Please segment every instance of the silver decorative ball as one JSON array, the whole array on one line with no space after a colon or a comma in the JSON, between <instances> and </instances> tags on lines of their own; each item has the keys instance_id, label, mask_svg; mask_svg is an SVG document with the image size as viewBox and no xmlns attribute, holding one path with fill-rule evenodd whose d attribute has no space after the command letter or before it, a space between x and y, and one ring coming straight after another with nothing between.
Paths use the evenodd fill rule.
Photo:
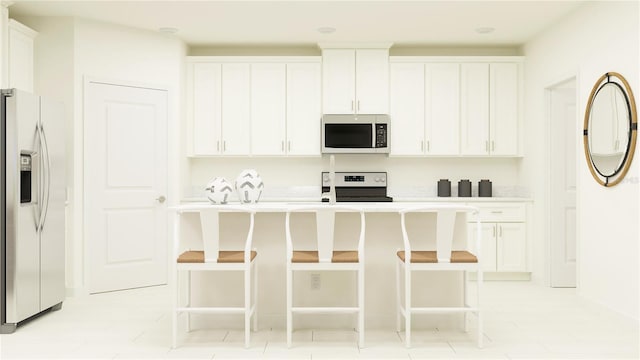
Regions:
<instances>
[{"instance_id":1,"label":"silver decorative ball","mask_svg":"<svg viewBox=\"0 0 640 360\"><path fill-rule=\"evenodd\" d=\"M235 188L238 194L239 199L241 203L257 203L259 200L263 190L264 184L262 179L255 169L246 169L241 172L237 178L235 184Z\"/></svg>"},{"instance_id":2,"label":"silver decorative ball","mask_svg":"<svg viewBox=\"0 0 640 360\"><path fill-rule=\"evenodd\" d=\"M233 191L231 184L223 177L216 177L208 183L205 189L207 197L213 204L226 204L229 198L229 196Z\"/></svg>"}]
</instances>

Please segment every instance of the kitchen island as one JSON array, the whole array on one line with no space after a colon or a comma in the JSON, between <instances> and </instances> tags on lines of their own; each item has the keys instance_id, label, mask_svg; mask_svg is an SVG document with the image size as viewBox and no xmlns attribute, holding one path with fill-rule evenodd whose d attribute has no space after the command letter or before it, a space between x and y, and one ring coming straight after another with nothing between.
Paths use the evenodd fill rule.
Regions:
<instances>
[{"instance_id":1,"label":"kitchen island","mask_svg":"<svg viewBox=\"0 0 640 360\"><path fill-rule=\"evenodd\" d=\"M378 203L337 203L363 209L366 214L365 255L365 328L377 328L390 329L395 327L395 271L396 251L402 248L402 240L399 211L406 208L428 205L444 208L464 204L478 206L481 220L488 219L494 222L496 216L503 215L512 216L513 212L525 211L525 203L520 199L499 202L494 197L485 202L469 201L473 198L452 201L401 201ZM256 204L244 205L256 211L253 246L259 253L258 266L259 286L258 291L259 327L285 328L285 211L296 207L322 204L317 201L267 201ZM293 298L301 304L311 301L327 306L351 305L356 303L355 293L351 290L356 284L354 276L337 273L322 273L319 281L312 282L312 273L304 273L294 279L296 291ZM456 306L461 305L461 273L425 273L415 277L415 281L425 285L414 285L414 300L426 306L446 303ZM195 302L220 305L241 302L242 277L230 275L192 274L192 295ZM176 223L174 235L182 240L180 249L202 249L199 211L211 206L205 202L188 202L172 208ZM315 327L342 328L355 324L355 319L336 315L307 315L296 320L295 328ZM460 323L459 315L419 316L414 323L416 328L427 327L458 328ZM456 220L454 239L454 247L467 248L469 236L475 225L475 217L467 219L466 214L459 214ZM238 229L246 229L245 221L240 214L222 214L221 231L223 237L243 241L236 233ZM208 328L212 327L233 328L240 324L233 316L225 317L193 316L192 323L193 328ZM346 243L356 229L350 225L358 224L338 217L336 221L336 241ZM435 214L425 214L420 223L433 222L427 226L434 231L424 235L435 243ZM313 231L313 220L299 224L301 231ZM494 252L483 258L496 260L496 240L492 248L490 238L488 249ZM349 304L344 304L344 296L336 300L335 293L353 294ZM233 287L234 291L222 292L215 290ZM408 222L408 229L419 224ZM356 214L340 214L346 217ZM332 206L325 202L322 206Z\"/></svg>"}]
</instances>

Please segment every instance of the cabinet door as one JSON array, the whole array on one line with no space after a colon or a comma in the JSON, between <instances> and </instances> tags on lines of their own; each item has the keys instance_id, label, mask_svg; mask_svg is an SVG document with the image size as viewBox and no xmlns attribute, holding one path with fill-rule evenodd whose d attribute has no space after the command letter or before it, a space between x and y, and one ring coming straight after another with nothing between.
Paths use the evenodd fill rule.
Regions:
<instances>
[{"instance_id":1,"label":"cabinet door","mask_svg":"<svg viewBox=\"0 0 640 360\"><path fill-rule=\"evenodd\" d=\"M425 125L424 118L425 113L424 100L424 63L395 63L390 65L390 116L392 123L390 134L391 151L390 155L422 155L425 147L424 136Z\"/></svg>"},{"instance_id":2,"label":"cabinet door","mask_svg":"<svg viewBox=\"0 0 640 360\"><path fill-rule=\"evenodd\" d=\"M515 156L518 152L518 82L518 64L514 63L499 63L490 65L490 103L489 107L490 111L490 151L492 155L508 155Z\"/></svg>"},{"instance_id":3,"label":"cabinet door","mask_svg":"<svg viewBox=\"0 0 640 360\"><path fill-rule=\"evenodd\" d=\"M8 29L8 84L10 88L15 88L29 92L33 92L34 82L34 38L37 33L23 25L13 20L9 20Z\"/></svg>"},{"instance_id":4,"label":"cabinet door","mask_svg":"<svg viewBox=\"0 0 640 360\"><path fill-rule=\"evenodd\" d=\"M287 64L287 103L287 151L289 155L320 156L320 148L321 112L320 108L321 98L321 71L319 63L298 63L294 64Z\"/></svg>"},{"instance_id":5,"label":"cabinet door","mask_svg":"<svg viewBox=\"0 0 640 360\"><path fill-rule=\"evenodd\" d=\"M464 155L489 155L489 64L475 63L461 64L461 153Z\"/></svg>"},{"instance_id":6,"label":"cabinet door","mask_svg":"<svg viewBox=\"0 0 640 360\"><path fill-rule=\"evenodd\" d=\"M251 64L251 152L255 155L285 155L286 93L286 65L274 63Z\"/></svg>"},{"instance_id":7,"label":"cabinet door","mask_svg":"<svg viewBox=\"0 0 640 360\"><path fill-rule=\"evenodd\" d=\"M522 272L527 270L526 261L526 232L524 223L499 223L497 227L497 271L503 271Z\"/></svg>"},{"instance_id":8,"label":"cabinet door","mask_svg":"<svg viewBox=\"0 0 640 360\"><path fill-rule=\"evenodd\" d=\"M350 114L355 112L355 50L351 49L327 49L322 51L323 105L323 114Z\"/></svg>"},{"instance_id":9,"label":"cabinet door","mask_svg":"<svg viewBox=\"0 0 640 360\"><path fill-rule=\"evenodd\" d=\"M194 155L213 155L220 154L221 148L221 110L222 106L221 99L222 69L221 64L203 63L194 63L192 66L191 87L190 91L191 95L192 127L192 150Z\"/></svg>"},{"instance_id":10,"label":"cabinet door","mask_svg":"<svg viewBox=\"0 0 640 360\"><path fill-rule=\"evenodd\" d=\"M356 52L356 102L355 104L356 112L360 114L385 114L389 113L389 63L388 50L384 49L358 49Z\"/></svg>"},{"instance_id":11,"label":"cabinet door","mask_svg":"<svg viewBox=\"0 0 640 360\"><path fill-rule=\"evenodd\" d=\"M497 227L495 223L482 223L481 226L481 259L483 271L494 272L497 270L496 249L496 239ZM468 223L468 236L469 248L474 255L477 251L476 240L477 223Z\"/></svg>"},{"instance_id":12,"label":"cabinet door","mask_svg":"<svg viewBox=\"0 0 640 360\"><path fill-rule=\"evenodd\" d=\"M435 155L459 155L459 138L460 108L459 104L460 86L460 65L452 63L444 63L440 64L426 64L425 71L425 98L426 154Z\"/></svg>"},{"instance_id":13,"label":"cabinet door","mask_svg":"<svg viewBox=\"0 0 640 360\"><path fill-rule=\"evenodd\" d=\"M223 154L228 155L248 155L250 151L250 64L237 63L233 64L222 64L222 132L223 136L222 147Z\"/></svg>"}]
</instances>

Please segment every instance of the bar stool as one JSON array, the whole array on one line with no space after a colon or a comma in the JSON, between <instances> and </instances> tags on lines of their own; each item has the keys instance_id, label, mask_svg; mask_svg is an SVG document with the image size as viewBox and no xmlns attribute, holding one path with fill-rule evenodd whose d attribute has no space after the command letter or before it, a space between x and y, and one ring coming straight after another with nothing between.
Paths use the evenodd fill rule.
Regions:
<instances>
[{"instance_id":1,"label":"bar stool","mask_svg":"<svg viewBox=\"0 0 640 360\"><path fill-rule=\"evenodd\" d=\"M411 347L411 314L460 312L464 312L465 332L467 328L467 313L474 313L477 317L477 346L482 349L482 320L480 302L483 277L480 255L481 231L479 216L477 218L476 255L466 250L452 250L453 237L457 213L478 214L477 208L469 206L457 205L435 204L437 205L408 208L400 211L402 235L405 249L397 251L396 279L397 285L397 330L401 331L401 319L405 317L405 335L406 347ZM411 277L413 271L463 271L463 307L417 307L412 305L411 298ZM424 236L416 236L409 240L405 219L411 213L436 213L436 250L425 250L425 241ZM477 300L475 306L467 304L467 271L477 272ZM402 300L401 279L404 274L404 306Z\"/></svg>"},{"instance_id":2,"label":"bar stool","mask_svg":"<svg viewBox=\"0 0 640 360\"><path fill-rule=\"evenodd\" d=\"M236 207L228 205L212 205L199 211L200 217L204 250L187 250L178 255L180 247L179 240L180 223L179 218L180 214L176 211L174 254L173 278L175 286L173 313L173 323L172 348L176 347L178 315L183 312L188 314L195 313L222 314L244 314L245 347L249 348L250 338L250 320L253 316L253 330L257 331L257 273L256 269L257 253L252 247L255 211L244 207ZM239 271L243 273L244 279L244 306L228 307L191 307L191 288L190 279L192 271ZM243 250L224 251L220 249L220 217L221 213L244 213L248 215L249 221L246 240L242 246L237 246ZM180 293L179 274L184 271L188 273L189 280L187 286L187 306L180 306Z\"/></svg>"},{"instance_id":3,"label":"bar stool","mask_svg":"<svg viewBox=\"0 0 640 360\"><path fill-rule=\"evenodd\" d=\"M286 277L287 299L287 345L291 348L293 325L293 314L325 313L323 314L340 313L347 314L355 312L358 316L359 347L364 345L364 252L365 218L363 209L337 205L325 205L323 206L302 206L288 210L286 214L286 229L287 273ZM293 279L294 271L356 271L358 286L357 290L358 306L327 307L306 307L293 305ZM339 212L360 213L360 229L357 250L339 251L334 249L335 214ZM291 232L291 215L297 213L311 213L315 215L316 225L316 236L317 240L312 247L302 250L295 246Z\"/></svg>"}]
</instances>

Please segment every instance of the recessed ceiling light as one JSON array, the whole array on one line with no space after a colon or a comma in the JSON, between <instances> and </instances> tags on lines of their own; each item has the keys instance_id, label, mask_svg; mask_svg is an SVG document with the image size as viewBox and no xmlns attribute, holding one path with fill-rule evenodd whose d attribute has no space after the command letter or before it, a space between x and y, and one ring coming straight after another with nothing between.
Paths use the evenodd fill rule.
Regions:
<instances>
[{"instance_id":1,"label":"recessed ceiling light","mask_svg":"<svg viewBox=\"0 0 640 360\"><path fill-rule=\"evenodd\" d=\"M492 27L479 27L475 29L476 32L480 34L487 34L491 33L496 29Z\"/></svg>"},{"instance_id":2,"label":"recessed ceiling light","mask_svg":"<svg viewBox=\"0 0 640 360\"><path fill-rule=\"evenodd\" d=\"M170 27L160 27L158 30L159 32L167 34L176 34L179 30L178 28Z\"/></svg>"},{"instance_id":3,"label":"recessed ceiling light","mask_svg":"<svg viewBox=\"0 0 640 360\"><path fill-rule=\"evenodd\" d=\"M336 30L335 28L331 27L320 27L316 30L320 33L323 34L330 34L335 32Z\"/></svg>"}]
</instances>

